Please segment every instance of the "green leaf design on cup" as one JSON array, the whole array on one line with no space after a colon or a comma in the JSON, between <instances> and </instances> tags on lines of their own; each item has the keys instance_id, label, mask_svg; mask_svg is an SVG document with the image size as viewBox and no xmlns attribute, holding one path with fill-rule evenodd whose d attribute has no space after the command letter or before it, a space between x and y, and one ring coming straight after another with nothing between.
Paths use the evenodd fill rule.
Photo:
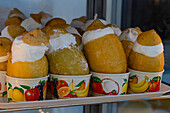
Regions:
<instances>
[{"instance_id":1,"label":"green leaf design on cup","mask_svg":"<svg viewBox=\"0 0 170 113\"><path fill-rule=\"evenodd\" d=\"M2 95L3 98L7 93L7 91L4 91Z\"/></svg>"},{"instance_id":2,"label":"green leaf design on cup","mask_svg":"<svg viewBox=\"0 0 170 113\"><path fill-rule=\"evenodd\" d=\"M22 88L14 87L14 89L18 89L22 94L24 94L24 90Z\"/></svg>"},{"instance_id":3,"label":"green leaf design on cup","mask_svg":"<svg viewBox=\"0 0 170 113\"><path fill-rule=\"evenodd\" d=\"M19 85L23 88L26 89L30 89L32 87L25 85Z\"/></svg>"},{"instance_id":4,"label":"green leaf design on cup","mask_svg":"<svg viewBox=\"0 0 170 113\"><path fill-rule=\"evenodd\" d=\"M10 89L12 89L12 87L8 87L8 91Z\"/></svg>"},{"instance_id":5,"label":"green leaf design on cup","mask_svg":"<svg viewBox=\"0 0 170 113\"><path fill-rule=\"evenodd\" d=\"M45 80L44 80L40 83L44 84L45 82Z\"/></svg>"},{"instance_id":6,"label":"green leaf design on cup","mask_svg":"<svg viewBox=\"0 0 170 113\"><path fill-rule=\"evenodd\" d=\"M11 100L12 102L12 98L8 98L8 104Z\"/></svg>"},{"instance_id":7,"label":"green leaf design on cup","mask_svg":"<svg viewBox=\"0 0 170 113\"><path fill-rule=\"evenodd\" d=\"M137 75L133 75L129 78L132 79L135 77L137 77Z\"/></svg>"},{"instance_id":8,"label":"green leaf design on cup","mask_svg":"<svg viewBox=\"0 0 170 113\"><path fill-rule=\"evenodd\" d=\"M126 84L128 80L127 79L123 79L124 81L123 85L122 86L122 87Z\"/></svg>"},{"instance_id":9,"label":"green leaf design on cup","mask_svg":"<svg viewBox=\"0 0 170 113\"><path fill-rule=\"evenodd\" d=\"M101 79L95 76L93 76L92 79L96 82L103 83Z\"/></svg>"},{"instance_id":10,"label":"green leaf design on cup","mask_svg":"<svg viewBox=\"0 0 170 113\"><path fill-rule=\"evenodd\" d=\"M78 84L75 86L78 87L85 81L83 80Z\"/></svg>"},{"instance_id":11,"label":"green leaf design on cup","mask_svg":"<svg viewBox=\"0 0 170 113\"><path fill-rule=\"evenodd\" d=\"M71 94L74 94L74 92L72 91L68 92Z\"/></svg>"},{"instance_id":12,"label":"green leaf design on cup","mask_svg":"<svg viewBox=\"0 0 170 113\"><path fill-rule=\"evenodd\" d=\"M8 82L8 87L9 85L8 90L11 89L12 89L12 85Z\"/></svg>"},{"instance_id":13,"label":"green leaf design on cup","mask_svg":"<svg viewBox=\"0 0 170 113\"><path fill-rule=\"evenodd\" d=\"M161 78L160 76L159 76L157 76L152 79L152 80L156 82L157 82L162 79Z\"/></svg>"},{"instance_id":14,"label":"green leaf design on cup","mask_svg":"<svg viewBox=\"0 0 170 113\"><path fill-rule=\"evenodd\" d=\"M39 83L40 84L43 82L40 80Z\"/></svg>"},{"instance_id":15,"label":"green leaf design on cup","mask_svg":"<svg viewBox=\"0 0 170 113\"><path fill-rule=\"evenodd\" d=\"M12 85L8 82L9 87L12 87Z\"/></svg>"},{"instance_id":16,"label":"green leaf design on cup","mask_svg":"<svg viewBox=\"0 0 170 113\"><path fill-rule=\"evenodd\" d=\"M56 78L52 77L53 82L54 81L58 81L58 78Z\"/></svg>"},{"instance_id":17,"label":"green leaf design on cup","mask_svg":"<svg viewBox=\"0 0 170 113\"><path fill-rule=\"evenodd\" d=\"M119 95L122 95L127 94L124 92Z\"/></svg>"}]
</instances>

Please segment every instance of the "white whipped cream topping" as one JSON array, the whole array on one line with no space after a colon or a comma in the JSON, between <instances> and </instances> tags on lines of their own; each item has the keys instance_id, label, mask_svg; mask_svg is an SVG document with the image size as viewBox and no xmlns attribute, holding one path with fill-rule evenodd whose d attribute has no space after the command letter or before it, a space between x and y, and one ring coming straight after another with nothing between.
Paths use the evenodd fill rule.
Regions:
<instances>
[{"instance_id":1,"label":"white whipped cream topping","mask_svg":"<svg viewBox=\"0 0 170 113\"><path fill-rule=\"evenodd\" d=\"M84 45L89 42L96 39L104 36L110 34L114 34L114 32L112 28L110 27L106 27L108 28L94 30L92 31L88 31L84 33L82 39L83 45Z\"/></svg>"},{"instance_id":2,"label":"white whipped cream topping","mask_svg":"<svg viewBox=\"0 0 170 113\"><path fill-rule=\"evenodd\" d=\"M82 57L81 64L85 65L83 66L83 70L85 70L85 72L88 68L88 64L86 60Z\"/></svg>"},{"instance_id":3,"label":"white whipped cream topping","mask_svg":"<svg viewBox=\"0 0 170 113\"><path fill-rule=\"evenodd\" d=\"M21 23L21 27L22 25L26 30L27 31L31 31L37 28L40 28L40 30L43 26L37 22L31 17L30 17L26 19Z\"/></svg>"},{"instance_id":4,"label":"white whipped cream topping","mask_svg":"<svg viewBox=\"0 0 170 113\"><path fill-rule=\"evenodd\" d=\"M47 52L48 48L49 47L47 47L43 44L40 46L32 46L23 42L21 38L23 37L21 36L17 36L19 37L16 37L12 45L12 63L19 62L33 62L40 59L44 56L46 50Z\"/></svg>"},{"instance_id":5,"label":"white whipped cream topping","mask_svg":"<svg viewBox=\"0 0 170 113\"><path fill-rule=\"evenodd\" d=\"M159 55L164 51L162 41L160 44L153 46L144 46L140 44L136 41L133 46L132 49L133 51L141 54L149 57L155 57Z\"/></svg>"},{"instance_id":6,"label":"white whipped cream topping","mask_svg":"<svg viewBox=\"0 0 170 113\"><path fill-rule=\"evenodd\" d=\"M112 27L114 26L111 27L117 36L119 37L122 32L118 27Z\"/></svg>"},{"instance_id":7,"label":"white whipped cream topping","mask_svg":"<svg viewBox=\"0 0 170 113\"><path fill-rule=\"evenodd\" d=\"M50 37L49 44L48 48L49 46L49 50L47 54L48 54L54 51L57 51L58 49L71 48L70 44L71 45L72 43L73 46L77 43L75 37L71 34L60 34L60 36L56 36L55 32L53 36L52 34Z\"/></svg>"},{"instance_id":8,"label":"white whipped cream topping","mask_svg":"<svg viewBox=\"0 0 170 113\"><path fill-rule=\"evenodd\" d=\"M10 26L6 26L2 31L1 33L1 37L5 37L11 40L12 42L14 40L10 35L8 32L8 27Z\"/></svg>"},{"instance_id":9,"label":"white whipped cream topping","mask_svg":"<svg viewBox=\"0 0 170 113\"><path fill-rule=\"evenodd\" d=\"M17 17L21 17L19 18L25 19L26 18L25 15L21 14L17 14L15 13L13 14L12 14L9 16L10 18L16 16Z\"/></svg>"},{"instance_id":10,"label":"white whipped cream topping","mask_svg":"<svg viewBox=\"0 0 170 113\"><path fill-rule=\"evenodd\" d=\"M123 32L120 36L120 38L119 36L120 41L125 40L133 42L135 42L138 36L138 32L133 28L129 28L128 30Z\"/></svg>"},{"instance_id":11,"label":"white whipped cream topping","mask_svg":"<svg viewBox=\"0 0 170 113\"><path fill-rule=\"evenodd\" d=\"M81 36L77 30L73 27L70 27L65 30L69 32L69 33L76 34L80 36Z\"/></svg>"},{"instance_id":12,"label":"white whipped cream topping","mask_svg":"<svg viewBox=\"0 0 170 113\"><path fill-rule=\"evenodd\" d=\"M89 20L82 26L82 30L84 31L89 27L87 26L91 25L94 20ZM98 19L105 25L107 25L107 22L105 20L101 19Z\"/></svg>"},{"instance_id":13,"label":"white whipped cream topping","mask_svg":"<svg viewBox=\"0 0 170 113\"><path fill-rule=\"evenodd\" d=\"M86 23L84 23L82 22L77 20L73 20L70 25L73 27L80 28Z\"/></svg>"},{"instance_id":14,"label":"white whipped cream topping","mask_svg":"<svg viewBox=\"0 0 170 113\"><path fill-rule=\"evenodd\" d=\"M1 56L0 58L0 62L4 62L7 61L10 55L10 53L6 53L8 54L5 56Z\"/></svg>"}]
</instances>

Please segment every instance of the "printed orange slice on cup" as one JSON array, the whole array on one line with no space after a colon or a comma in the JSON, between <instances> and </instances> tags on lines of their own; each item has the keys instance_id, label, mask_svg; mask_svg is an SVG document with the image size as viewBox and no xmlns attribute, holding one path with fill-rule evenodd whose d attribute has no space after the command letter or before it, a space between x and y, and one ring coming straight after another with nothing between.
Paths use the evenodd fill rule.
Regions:
<instances>
[{"instance_id":1,"label":"printed orange slice on cup","mask_svg":"<svg viewBox=\"0 0 170 113\"><path fill-rule=\"evenodd\" d=\"M59 97L63 97L68 95L70 91L69 87L61 87L58 91L58 95Z\"/></svg>"}]
</instances>

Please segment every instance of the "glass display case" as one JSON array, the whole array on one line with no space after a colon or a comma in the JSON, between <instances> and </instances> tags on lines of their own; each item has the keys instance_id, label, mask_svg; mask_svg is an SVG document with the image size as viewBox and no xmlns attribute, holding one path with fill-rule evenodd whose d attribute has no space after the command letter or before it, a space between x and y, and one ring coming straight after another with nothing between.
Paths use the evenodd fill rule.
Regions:
<instances>
[{"instance_id":1,"label":"glass display case","mask_svg":"<svg viewBox=\"0 0 170 113\"><path fill-rule=\"evenodd\" d=\"M0 97L0 112L14 113L18 113L22 112L27 113L31 112L34 113L64 113L68 112L81 113L127 113L125 112L142 113L144 112L149 113L170 113L170 71L169 54L170 45L168 36L170 32L169 29L169 14L168 9L170 6L170 0L107 0L14 0L0 0L0 32L5 26L5 22L8 17L9 12L14 8L21 10L28 18L31 13L39 13L41 10L50 14L54 17L59 17L65 19L69 25L73 19L83 16L87 16L89 20L94 18L95 14L100 18L106 20L108 23L115 24L120 27L122 31L129 27L140 27L143 32L150 29L155 29L157 33L161 36L164 45L165 61L165 71L162 79L162 83L160 91L156 92L133 94L120 95L112 96L103 96L79 98L65 99L50 99L50 91L47 91L47 99L42 101L15 102L9 103L7 101L7 97Z\"/></svg>"}]
</instances>

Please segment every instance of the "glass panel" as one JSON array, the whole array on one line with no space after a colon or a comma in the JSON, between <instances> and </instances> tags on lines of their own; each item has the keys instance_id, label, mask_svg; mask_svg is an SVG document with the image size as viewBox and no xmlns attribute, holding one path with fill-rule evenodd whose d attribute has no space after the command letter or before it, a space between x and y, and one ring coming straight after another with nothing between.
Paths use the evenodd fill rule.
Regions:
<instances>
[{"instance_id":1,"label":"glass panel","mask_svg":"<svg viewBox=\"0 0 170 113\"><path fill-rule=\"evenodd\" d=\"M30 13L39 13L40 11L44 11L48 12L54 16L55 17L61 17L65 19L69 24L73 18L76 18L82 16L86 16L86 7L87 1L85 0L1 0L0 7L0 24L3 28L4 27L4 23L10 10L13 8L17 8L23 12L26 16L29 16ZM2 28L0 26L0 32Z\"/></svg>"}]
</instances>

